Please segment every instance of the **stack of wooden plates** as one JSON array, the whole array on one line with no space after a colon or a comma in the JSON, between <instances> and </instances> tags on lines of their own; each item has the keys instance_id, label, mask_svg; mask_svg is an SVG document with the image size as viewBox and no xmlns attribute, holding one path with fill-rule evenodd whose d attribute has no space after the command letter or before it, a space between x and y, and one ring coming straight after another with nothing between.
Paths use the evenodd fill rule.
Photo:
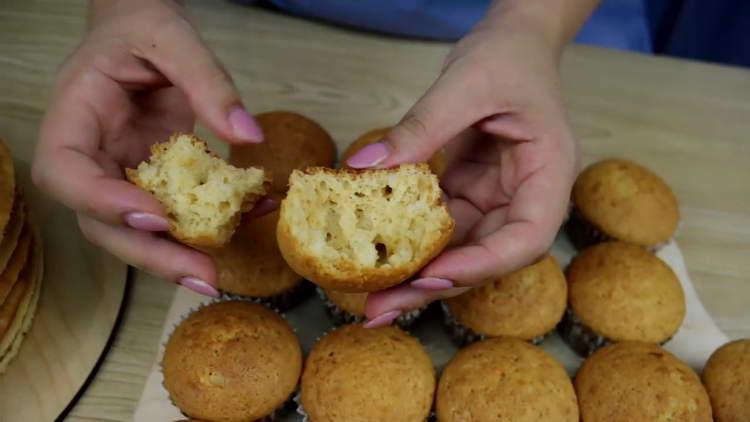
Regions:
<instances>
[{"instance_id":1,"label":"stack of wooden plates","mask_svg":"<svg viewBox=\"0 0 750 422\"><path fill-rule=\"evenodd\" d=\"M7 146L0 139L0 373L1 375L18 352L25 334L31 326L41 291L43 268L43 260L41 242L39 232L30 221L29 209L16 182L14 163Z\"/></svg>"}]
</instances>

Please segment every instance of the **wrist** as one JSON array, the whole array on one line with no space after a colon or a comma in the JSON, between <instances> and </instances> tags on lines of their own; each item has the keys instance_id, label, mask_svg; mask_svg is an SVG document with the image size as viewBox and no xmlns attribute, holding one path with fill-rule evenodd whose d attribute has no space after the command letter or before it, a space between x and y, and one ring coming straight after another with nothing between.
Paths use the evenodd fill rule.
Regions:
<instances>
[{"instance_id":1,"label":"wrist","mask_svg":"<svg viewBox=\"0 0 750 422\"><path fill-rule=\"evenodd\" d=\"M558 0L538 1L516 0L495 0L480 25L505 33L517 34L534 38L543 43L558 60L564 48L577 33L600 0Z\"/></svg>"},{"instance_id":2,"label":"wrist","mask_svg":"<svg viewBox=\"0 0 750 422\"><path fill-rule=\"evenodd\" d=\"M95 26L100 22L114 15L124 14L151 6L162 4L177 8L182 7L183 0L89 0L88 17L87 27L90 29Z\"/></svg>"}]
</instances>

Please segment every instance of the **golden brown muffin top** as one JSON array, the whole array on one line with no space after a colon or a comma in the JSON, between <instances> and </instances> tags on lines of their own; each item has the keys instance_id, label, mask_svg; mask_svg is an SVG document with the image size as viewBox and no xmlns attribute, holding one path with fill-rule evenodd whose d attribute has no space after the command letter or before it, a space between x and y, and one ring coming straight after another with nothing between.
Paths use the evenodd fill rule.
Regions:
<instances>
[{"instance_id":1,"label":"golden brown muffin top","mask_svg":"<svg viewBox=\"0 0 750 422\"><path fill-rule=\"evenodd\" d=\"M574 258L567 270L569 289L569 304L574 312L583 323L597 333L612 341L632 340L636 341L661 342L670 338L679 328L684 318L686 310L684 292L678 279L669 266L660 259L639 246L622 242L605 242L586 249Z\"/></svg>"},{"instance_id":2,"label":"golden brown muffin top","mask_svg":"<svg viewBox=\"0 0 750 422\"><path fill-rule=\"evenodd\" d=\"M179 324L170 337L165 349L162 365L165 386L174 404L192 418L216 421L252 421L267 415L281 406L295 389L301 372L302 354L298 340L288 323L274 312L261 305L245 301L227 301L208 305L191 314Z\"/></svg>"},{"instance_id":3,"label":"golden brown muffin top","mask_svg":"<svg viewBox=\"0 0 750 422\"><path fill-rule=\"evenodd\" d=\"M464 421L481 422L495 420L522 422L542 421L549 422L577 422L579 417L575 393L569 377L561 365L542 349L517 339L497 337L477 342L459 351L446 366L439 381L436 406L437 416L441 422Z\"/></svg>"},{"instance_id":4,"label":"golden brown muffin top","mask_svg":"<svg viewBox=\"0 0 750 422\"><path fill-rule=\"evenodd\" d=\"M388 133L391 129L391 127L384 127L371 130L361 135L347 147L343 154L340 162L343 167L347 167L346 162L350 157L365 146L382 140ZM444 150L440 149L428 160L428 164L433 173L440 177L445 172L446 166L446 159Z\"/></svg>"},{"instance_id":5,"label":"golden brown muffin top","mask_svg":"<svg viewBox=\"0 0 750 422\"><path fill-rule=\"evenodd\" d=\"M257 297L268 297L280 294L288 291L304 280L291 269L283 258L279 250L276 238L276 231L279 215L278 210L259 218L244 218L238 227L229 244L221 249L205 250L212 257L218 272L218 286L221 290L234 294Z\"/></svg>"},{"instance_id":6,"label":"golden brown muffin top","mask_svg":"<svg viewBox=\"0 0 750 422\"><path fill-rule=\"evenodd\" d=\"M576 376L574 382L579 401L582 422L678 421L683 422L711 422L711 409L706 392L693 370L670 353L655 344L635 342L624 342L604 347L593 354L583 365Z\"/></svg>"},{"instance_id":7,"label":"golden brown muffin top","mask_svg":"<svg viewBox=\"0 0 750 422\"><path fill-rule=\"evenodd\" d=\"M330 333L317 342L307 358L301 384L301 403L310 420L317 422L340 421L408 422L423 421L428 417L433 399L435 387L435 372L429 356L416 338L393 326L365 329L361 324L345 325Z\"/></svg>"},{"instance_id":8,"label":"golden brown muffin top","mask_svg":"<svg viewBox=\"0 0 750 422\"><path fill-rule=\"evenodd\" d=\"M750 339L740 339L726 344L715 351L708 361L703 371L703 381L711 401L715 422L741 422L750 421Z\"/></svg>"},{"instance_id":9,"label":"golden brown muffin top","mask_svg":"<svg viewBox=\"0 0 750 422\"><path fill-rule=\"evenodd\" d=\"M551 255L547 254L540 261L458 296L444 301L451 313L460 323L478 334L494 337L507 336L529 340L545 334L554 328L561 318L565 310L567 298L567 283L558 263Z\"/></svg>"},{"instance_id":10,"label":"golden brown muffin top","mask_svg":"<svg viewBox=\"0 0 750 422\"><path fill-rule=\"evenodd\" d=\"M348 293L324 289L325 295L330 301L341 309L350 314L357 316L365 316L365 307L368 293Z\"/></svg>"},{"instance_id":11,"label":"golden brown muffin top","mask_svg":"<svg viewBox=\"0 0 750 422\"><path fill-rule=\"evenodd\" d=\"M313 120L298 113L287 111L273 111L259 114L255 117L264 134L264 142L258 144L234 145L230 148L229 162L234 165L240 167L260 166L271 173L272 182L271 191L284 194L287 190L289 176L294 169L302 169L315 166L332 167L336 160L336 146L329 133Z\"/></svg>"},{"instance_id":12,"label":"golden brown muffin top","mask_svg":"<svg viewBox=\"0 0 750 422\"><path fill-rule=\"evenodd\" d=\"M653 246L668 241L673 235L679 222L680 217L677 200L672 191L661 178L646 168L630 161L619 159L608 159L590 165L578 177L572 189L572 202L586 219L605 234L616 239L647 246Z\"/></svg>"}]
</instances>

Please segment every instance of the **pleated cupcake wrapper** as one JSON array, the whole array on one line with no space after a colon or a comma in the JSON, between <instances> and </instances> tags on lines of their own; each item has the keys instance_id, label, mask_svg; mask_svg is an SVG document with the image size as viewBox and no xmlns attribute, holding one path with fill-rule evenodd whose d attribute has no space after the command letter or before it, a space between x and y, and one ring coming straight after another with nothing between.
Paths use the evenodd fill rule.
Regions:
<instances>
[{"instance_id":1,"label":"pleated cupcake wrapper","mask_svg":"<svg viewBox=\"0 0 750 422\"><path fill-rule=\"evenodd\" d=\"M259 422L275 422L280 421L282 417L290 413L295 406L294 396L299 393L292 393L289 398L276 409L270 413L270 414L254 421ZM180 410L180 412L185 418L192 419L192 416L188 415ZM174 403L170 396L170 401L173 406L177 407Z\"/></svg>"},{"instance_id":2,"label":"pleated cupcake wrapper","mask_svg":"<svg viewBox=\"0 0 750 422\"><path fill-rule=\"evenodd\" d=\"M180 316L179 322L173 324L172 329L166 341L161 344L162 350L165 350L167 343L178 326L188 317L199 310L207 306L221 302L236 301L244 301L262 305L277 314L283 319L288 322L285 314L280 311L269 303L258 298L243 296L235 296L223 295L219 297L211 299L207 302L200 305L189 308L188 312ZM270 414L258 420L260 422L275 422L282 416L288 413L293 407L293 397L296 392L292 392L287 400ZM182 415L188 418L193 418L186 414L175 404L164 383L163 367L161 361L159 367L162 374L162 387L167 393L170 403L179 410ZM291 324L289 324L293 332L297 334L296 328Z\"/></svg>"},{"instance_id":3,"label":"pleated cupcake wrapper","mask_svg":"<svg viewBox=\"0 0 750 422\"><path fill-rule=\"evenodd\" d=\"M249 299L259 303L266 304L282 312L286 312L304 302L310 295L313 289L313 285L308 280L303 280L290 289L279 294L266 297L239 295L220 290L222 300L245 300Z\"/></svg>"},{"instance_id":4,"label":"pleated cupcake wrapper","mask_svg":"<svg viewBox=\"0 0 750 422\"><path fill-rule=\"evenodd\" d=\"M352 314L342 309L328 298L323 289L319 287L316 288L318 294L325 305L327 313L335 326L338 326L362 322L365 317ZM427 307L423 307L403 313L395 319L395 324L405 330L411 327L422 314Z\"/></svg>"},{"instance_id":5,"label":"pleated cupcake wrapper","mask_svg":"<svg viewBox=\"0 0 750 422\"><path fill-rule=\"evenodd\" d=\"M575 206L571 206L567 223L565 225L565 230L572 244L579 250L581 250L592 245L615 239L605 234L594 225L587 220ZM681 228L682 222L680 221L673 237L666 241L656 245L645 247L648 251L655 253L668 244L677 234Z\"/></svg>"},{"instance_id":6,"label":"pleated cupcake wrapper","mask_svg":"<svg viewBox=\"0 0 750 422\"><path fill-rule=\"evenodd\" d=\"M299 393L295 394L293 400L296 405L296 413L301 416L303 422L310 422L309 416L305 411L302 405L301 400L301 392L297 392ZM437 421L435 410L431 410L430 414L424 421L429 422Z\"/></svg>"},{"instance_id":7,"label":"pleated cupcake wrapper","mask_svg":"<svg viewBox=\"0 0 750 422\"><path fill-rule=\"evenodd\" d=\"M456 317L451 313L447 305L441 301L440 304L443 315L443 324L454 343L460 348L464 347L478 341L486 339L486 335L477 333L460 323ZM527 341L535 345L540 345L553 330L549 332L535 337Z\"/></svg>"},{"instance_id":8,"label":"pleated cupcake wrapper","mask_svg":"<svg viewBox=\"0 0 750 422\"><path fill-rule=\"evenodd\" d=\"M597 333L582 322L577 316L571 308L567 308L562 320L558 326L559 335L570 348L579 355L586 358L602 347L609 345L611 341ZM669 342L672 337L670 337L665 340L657 344L663 345Z\"/></svg>"}]
</instances>

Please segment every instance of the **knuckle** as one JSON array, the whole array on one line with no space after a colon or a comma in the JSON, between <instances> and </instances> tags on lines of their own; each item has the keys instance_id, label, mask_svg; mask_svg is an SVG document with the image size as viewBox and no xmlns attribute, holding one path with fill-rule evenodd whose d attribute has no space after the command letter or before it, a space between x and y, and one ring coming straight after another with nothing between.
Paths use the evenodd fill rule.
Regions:
<instances>
[{"instance_id":1,"label":"knuckle","mask_svg":"<svg viewBox=\"0 0 750 422\"><path fill-rule=\"evenodd\" d=\"M79 193L79 196L76 204L74 204L77 211L89 216L94 216L100 214L98 208L95 195L88 195Z\"/></svg>"},{"instance_id":2,"label":"knuckle","mask_svg":"<svg viewBox=\"0 0 750 422\"><path fill-rule=\"evenodd\" d=\"M171 43L177 40L183 39L186 35L193 36L197 35L193 26L185 17L178 14L169 14L159 20L154 31L148 39L150 49L158 49L164 43Z\"/></svg>"},{"instance_id":3,"label":"knuckle","mask_svg":"<svg viewBox=\"0 0 750 422\"><path fill-rule=\"evenodd\" d=\"M403 134L402 138L408 142L412 142L415 140L424 138L428 134L428 129L426 123L426 119L423 112L415 111L409 111L402 119L399 123L398 127L399 131Z\"/></svg>"},{"instance_id":4,"label":"knuckle","mask_svg":"<svg viewBox=\"0 0 750 422\"><path fill-rule=\"evenodd\" d=\"M229 74L222 66L218 65L214 62L205 64L207 68L204 83L202 84L202 88L207 91L216 90L223 91L233 95L234 92L232 79Z\"/></svg>"}]
</instances>

